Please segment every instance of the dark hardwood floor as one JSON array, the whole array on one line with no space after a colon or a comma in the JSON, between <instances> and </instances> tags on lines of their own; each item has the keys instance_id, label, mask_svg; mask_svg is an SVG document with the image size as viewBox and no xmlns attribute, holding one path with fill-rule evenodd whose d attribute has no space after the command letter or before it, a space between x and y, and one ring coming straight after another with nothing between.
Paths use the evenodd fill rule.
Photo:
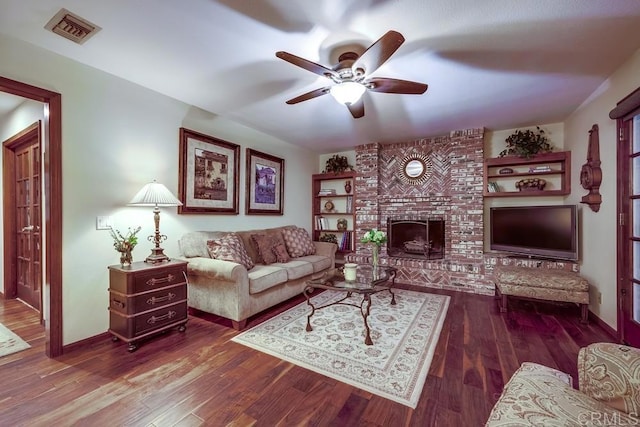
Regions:
<instances>
[{"instance_id":1,"label":"dark hardwood floor","mask_svg":"<svg viewBox=\"0 0 640 427\"><path fill-rule=\"evenodd\" d=\"M21 426L81 425L92 426L254 426L325 426L483 426L504 384L523 361L534 361L571 373L577 383L576 359L579 348L593 342L615 340L594 322L586 326L579 323L579 309L569 305L510 300L510 313L500 315L493 297L429 290L453 297L419 404L415 410L229 341L237 333L225 319L191 315L185 334L174 330L142 344L136 352L128 353L123 342L113 343L108 337L73 349L57 359L48 359L44 353L44 334L36 313L16 300L0 300L0 321L32 345L32 349L0 358L0 425ZM303 300L300 296L249 321L248 328Z\"/></svg>"}]
</instances>

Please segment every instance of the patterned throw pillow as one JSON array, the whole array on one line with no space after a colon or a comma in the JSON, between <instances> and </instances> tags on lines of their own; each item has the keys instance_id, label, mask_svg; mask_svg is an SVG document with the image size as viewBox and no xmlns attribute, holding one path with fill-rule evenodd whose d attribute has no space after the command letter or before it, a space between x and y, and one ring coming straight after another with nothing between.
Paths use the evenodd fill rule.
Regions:
<instances>
[{"instance_id":1,"label":"patterned throw pillow","mask_svg":"<svg viewBox=\"0 0 640 427\"><path fill-rule=\"evenodd\" d=\"M273 248L280 243L284 243L280 233L273 233L269 234L252 234L251 238L258 253L261 263L268 265L276 262L277 260L276 254L273 252Z\"/></svg>"},{"instance_id":2,"label":"patterned throw pillow","mask_svg":"<svg viewBox=\"0 0 640 427\"><path fill-rule=\"evenodd\" d=\"M243 265L247 270L251 270L254 266L254 262L247 253L239 236L234 233L230 233L219 239L211 240L207 240L207 247L211 258L234 262Z\"/></svg>"},{"instance_id":3,"label":"patterned throw pillow","mask_svg":"<svg viewBox=\"0 0 640 427\"><path fill-rule=\"evenodd\" d=\"M284 239L288 253L293 258L302 256L315 254L315 247L306 229L300 228L288 228L282 230L282 235Z\"/></svg>"},{"instance_id":4,"label":"patterned throw pillow","mask_svg":"<svg viewBox=\"0 0 640 427\"><path fill-rule=\"evenodd\" d=\"M276 257L278 263L285 263L289 262L291 258L290 257L288 253L284 241L283 243L279 243L275 246L272 249L272 250Z\"/></svg>"}]
</instances>

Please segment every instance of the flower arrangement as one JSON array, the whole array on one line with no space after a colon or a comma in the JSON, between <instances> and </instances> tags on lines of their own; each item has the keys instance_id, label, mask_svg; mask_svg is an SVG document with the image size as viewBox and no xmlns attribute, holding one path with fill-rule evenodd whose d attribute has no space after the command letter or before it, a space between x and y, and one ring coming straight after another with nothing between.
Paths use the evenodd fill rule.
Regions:
<instances>
[{"instance_id":1,"label":"flower arrangement","mask_svg":"<svg viewBox=\"0 0 640 427\"><path fill-rule=\"evenodd\" d=\"M372 243L379 247L387 242L387 237L383 231L378 230L374 228L367 231L361 239L361 243Z\"/></svg>"},{"instance_id":2,"label":"flower arrangement","mask_svg":"<svg viewBox=\"0 0 640 427\"><path fill-rule=\"evenodd\" d=\"M110 229L110 233L113 240L113 245L116 250L121 253L120 261L122 265L131 264L132 260L131 252L138 243L137 233L142 229L139 225L138 227L134 229L128 228L128 232L124 235L118 230Z\"/></svg>"},{"instance_id":3,"label":"flower arrangement","mask_svg":"<svg viewBox=\"0 0 640 427\"><path fill-rule=\"evenodd\" d=\"M141 230L140 226L134 229L128 228L128 232L124 235L118 230L110 229L110 234L114 241L113 245L115 249L119 252L124 252L132 250L138 243L137 233Z\"/></svg>"}]
</instances>

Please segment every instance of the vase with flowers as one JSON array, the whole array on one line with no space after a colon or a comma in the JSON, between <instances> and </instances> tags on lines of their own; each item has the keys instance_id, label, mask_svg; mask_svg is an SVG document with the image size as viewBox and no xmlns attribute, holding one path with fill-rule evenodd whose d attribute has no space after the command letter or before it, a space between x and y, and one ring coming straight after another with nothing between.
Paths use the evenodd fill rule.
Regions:
<instances>
[{"instance_id":1,"label":"vase with flowers","mask_svg":"<svg viewBox=\"0 0 640 427\"><path fill-rule=\"evenodd\" d=\"M374 267L377 267L379 263L379 257L380 247L387 242L387 238L386 234L382 231L378 230L374 228L369 230L365 233L361 239L361 243L372 244L372 263Z\"/></svg>"},{"instance_id":2,"label":"vase with flowers","mask_svg":"<svg viewBox=\"0 0 640 427\"><path fill-rule=\"evenodd\" d=\"M137 233L141 230L140 226L134 229L128 228L127 234L123 234L118 230L110 229L110 233L113 240L113 246L120 254L120 262L122 266L129 265L132 263L132 251L138 242Z\"/></svg>"}]
</instances>

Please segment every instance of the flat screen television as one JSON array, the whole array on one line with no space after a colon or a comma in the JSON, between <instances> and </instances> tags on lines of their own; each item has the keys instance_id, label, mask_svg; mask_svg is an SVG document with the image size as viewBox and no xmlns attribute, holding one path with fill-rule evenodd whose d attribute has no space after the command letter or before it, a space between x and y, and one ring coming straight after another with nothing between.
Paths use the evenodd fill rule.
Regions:
<instances>
[{"instance_id":1,"label":"flat screen television","mask_svg":"<svg viewBox=\"0 0 640 427\"><path fill-rule=\"evenodd\" d=\"M537 258L546 258L578 261L578 211L576 205L554 205L547 206L490 207L490 250L502 251Z\"/></svg>"}]
</instances>

